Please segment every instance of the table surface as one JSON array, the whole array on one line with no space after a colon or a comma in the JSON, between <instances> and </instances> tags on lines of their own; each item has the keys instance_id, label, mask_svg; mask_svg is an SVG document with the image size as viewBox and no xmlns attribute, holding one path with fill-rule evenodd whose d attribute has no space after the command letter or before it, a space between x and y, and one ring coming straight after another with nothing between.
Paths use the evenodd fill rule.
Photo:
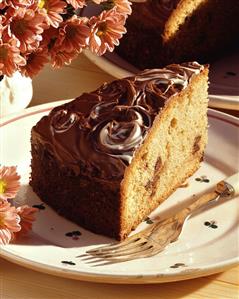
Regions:
<instances>
[{"instance_id":1,"label":"table surface","mask_svg":"<svg viewBox=\"0 0 239 299\"><path fill-rule=\"evenodd\" d=\"M185 281L160 284L142 285L118 285L88 282L84 282L57 277L28 269L22 267L0 258L0 299L69 299L73 298L78 299L94 299L98 298L111 299L128 299L145 298L149 299L160 298L174 299L179 298L202 299L224 299L229 298L234 299L239 298L239 266L222 273ZM104 82L113 80L114 78L93 64L83 54L70 65L56 71L47 66L33 81L33 86L34 94L30 106L36 105L58 100L74 98L85 91L90 91L96 88Z\"/></svg>"}]
</instances>

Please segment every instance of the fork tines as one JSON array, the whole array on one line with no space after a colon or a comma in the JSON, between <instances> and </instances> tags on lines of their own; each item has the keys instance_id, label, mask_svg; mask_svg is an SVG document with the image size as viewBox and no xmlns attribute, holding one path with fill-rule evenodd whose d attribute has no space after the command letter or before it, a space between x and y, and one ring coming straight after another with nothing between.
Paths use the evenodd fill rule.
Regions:
<instances>
[{"instance_id":1,"label":"fork tines","mask_svg":"<svg viewBox=\"0 0 239 299\"><path fill-rule=\"evenodd\" d=\"M156 249L153 245L148 242L147 238L143 237L139 237L135 238L129 239L117 244L114 243L96 248L96 249L89 250L85 253L97 258L101 258L106 260L115 261L125 261L140 258L142 257L154 255Z\"/></svg>"},{"instance_id":2,"label":"fork tines","mask_svg":"<svg viewBox=\"0 0 239 299\"><path fill-rule=\"evenodd\" d=\"M135 250L136 246L141 246L147 241L142 238L138 237L139 238L128 239L122 242L118 243L112 243L107 245L101 246L97 248L86 251L87 254L95 255L99 256L107 254L114 254L114 255L123 250L130 249L134 248Z\"/></svg>"}]
</instances>

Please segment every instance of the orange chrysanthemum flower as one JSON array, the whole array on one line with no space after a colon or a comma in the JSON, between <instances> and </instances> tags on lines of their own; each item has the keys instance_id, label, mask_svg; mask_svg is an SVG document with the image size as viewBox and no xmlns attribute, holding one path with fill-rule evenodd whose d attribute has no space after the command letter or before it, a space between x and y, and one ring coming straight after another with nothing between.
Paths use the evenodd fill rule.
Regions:
<instances>
[{"instance_id":1,"label":"orange chrysanthemum flower","mask_svg":"<svg viewBox=\"0 0 239 299\"><path fill-rule=\"evenodd\" d=\"M19 183L20 177L16 171L16 167L14 166L10 167L2 166L4 167L0 167L0 200L5 200L10 199L15 197L20 187L20 181Z\"/></svg>"},{"instance_id":2,"label":"orange chrysanthemum flower","mask_svg":"<svg viewBox=\"0 0 239 299\"><path fill-rule=\"evenodd\" d=\"M30 50L31 51L35 50L38 46L42 38L41 35L43 33L44 29L44 16L29 9L28 10L19 8L16 13L12 19L12 21L10 25L11 33L12 34L20 41L20 47L19 47L21 52L24 53Z\"/></svg>"},{"instance_id":3,"label":"orange chrysanthemum flower","mask_svg":"<svg viewBox=\"0 0 239 299\"><path fill-rule=\"evenodd\" d=\"M48 48L49 50L53 47L56 40L58 36L59 29L51 26L43 32L42 37L42 41L40 43L39 48Z\"/></svg>"},{"instance_id":4,"label":"orange chrysanthemum flower","mask_svg":"<svg viewBox=\"0 0 239 299\"><path fill-rule=\"evenodd\" d=\"M132 13L131 4L132 3L127 0L93 0L95 3L99 4L101 3L106 10L109 10L114 8L117 12L126 15L128 15Z\"/></svg>"},{"instance_id":5,"label":"orange chrysanthemum flower","mask_svg":"<svg viewBox=\"0 0 239 299\"><path fill-rule=\"evenodd\" d=\"M48 54L46 50L47 49L43 50L40 49L26 56L26 65L25 65L19 69L23 75L31 78L38 74L39 72L49 60L48 58Z\"/></svg>"},{"instance_id":6,"label":"orange chrysanthemum flower","mask_svg":"<svg viewBox=\"0 0 239 299\"><path fill-rule=\"evenodd\" d=\"M119 40L126 31L124 25L126 20L125 16L119 13L114 9L108 11L104 11L97 17L92 17L89 23L91 28L91 34L89 40L89 44L90 50L94 53L98 55L103 55L108 49L111 53L114 49L115 45L119 45Z\"/></svg>"},{"instance_id":7,"label":"orange chrysanthemum flower","mask_svg":"<svg viewBox=\"0 0 239 299\"><path fill-rule=\"evenodd\" d=\"M22 66L26 64L25 60L21 55L18 45L18 41L14 39L10 39L7 43L2 43L4 42L0 40L0 75L3 75L12 76L14 72L18 69L19 66Z\"/></svg>"},{"instance_id":8,"label":"orange chrysanthemum flower","mask_svg":"<svg viewBox=\"0 0 239 299\"><path fill-rule=\"evenodd\" d=\"M127 15L131 13L131 5L129 0L92 0L92 1L80 0L0 0L0 75L12 76L14 72L19 71L24 75L32 77L37 74L48 61L55 67L60 67L71 62L84 48L88 48L98 55L103 55L107 50L113 51L115 46L119 44L119 40L126 31L124 27ZM89 5L96 6L96 16L84 16L85 11L84 8ZM86 12L92 11L90 6L90 10Z\"/></svg>"},{"instance_id":9,"label":"orange chrysanthemum flower","mask_svg":"<svg viewBox=\"0 0 239 299\"><path fill-rule=\"evenodd\" d=\"M125 14L127 15L132 13L131 4L132 3L127 0L109 0L112 1L115 7L116 11L120 13Z\"/></svg>"},{"instance_id":10,"label":"orange chrysanthemum flower","mask_svg":"<svg viewBox=\"0 0 239 299\"><path fill-rule=\"evenodd\" d=\"M61 0L40 0L38 6L40 9L42 14L45 16L47 24L48 24L56 28L57 28L62 21L63 21L62 14L64 14L66 5L66 2Z\"/></svg>"},{"instance_id":11,"label":"orange chrysanthemum flower","mask_svg":"<svg viewBox=\"0 0 239 299\"><path fill-rule=\"evenodd\" d=\"M34 3L36 1L32 0L9 0L5 1L6 3L6 5L11 6L14 8L24 7L28 7Z\"/></svg>"},{"instance_id":12,"label":"orange chrysanthemum flower","mask_svg":"<svg viewBox=\"0 0 239 299\"><path fill-rule=\"evenodd\" d=\"M4 200L0 200L0 245L5 245L9 243L14 237L14 233L18 232L21 230L20 221L20 217L17 213L17 212L16 208L10 205L10 203Z\"/></svg>"},{"instance_id":13,"label":"orange chrysanthemum flower","mask_svg":"<svg viewBox=\"0 0 239 299\"><path fill-rule=\"evenodd\" d=\"M100 4L107 1L105 0L92 0L93 2L97 4Z\"/></svg>"},{"instance_id":14,"label":"orange chrysanthemum flower","mask_svg":"<svg viewBox=\"0 0 239 299\"><path fill-rule=\"evenodd\" d=\"M5 17L0 15L0 36L1 38L4 30L4 25L6 17L5 19Z\"/></svg>"},{"instance_id":15,"label":"orange chrysanthemum flower","mask_svg":"<svg viewBox=\"0 0 239 299\"><path fill-rule=\"evenodd\" d=\"M84 7L86 5L86 1L84 0L66 0L66 2L74 7L75 9Z\"/></svg>"},{"instance_id":16,"label":"orange chrysanthemum flower","mask_svg":"<svg viewBox=\"0 0 239 299\"><path fill-rule=\"evenodd\" d=\"M16 237L23 236L21 235L26 235L28 232L32 230L32 225L33 223L36 219L36 214L39 210L36 208L29 207L28 205L24 205L17 208L17 212L20 217L20 221L21 229L16 235Z\"/></svg>"},{"instance_id":17,"label":"orange chrysanthemum flower","mask_svg":"<svg viewBox=\"0 0 239 299\"><path fill-rule=\"evenodd\" d=\"M52 67L57 68L59 68L63 66L64 64L69 65L72 61L74 59L78 56L78 53L75 51L71 52L61 51L56 50L58 51L52 51L51 54L52 61L51 62Z\"/></svg>"},{"instance_id":18,"label":"orange chrysanthemum flower","mask_svg":"<svg viewBox=\"0 0 239 299\"><path fill-rule=\"evenodd\" d=\"M54 46L60 50L61 51L70 52L74 52L74 51L79 53L86 45L86 41L90 33L90 29L86 24L85 26L86 21L85 19L76 17L77 16L73 16L73 17L67 20L59 29L59 33Z\"/></svg>"}]
</instances>

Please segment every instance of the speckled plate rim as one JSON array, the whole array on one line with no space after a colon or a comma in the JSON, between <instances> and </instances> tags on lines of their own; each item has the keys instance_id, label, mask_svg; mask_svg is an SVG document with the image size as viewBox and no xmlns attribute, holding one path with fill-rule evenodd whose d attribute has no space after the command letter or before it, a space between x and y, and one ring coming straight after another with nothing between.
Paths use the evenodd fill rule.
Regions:
<instances>
[{"instance_id":1,"label":"speckled plate rim","mask_svg":"<svg viewBox=\"0 0 239 299\"><path fill-rule=\"evenodd\" d=\"M115 53L108 53L103 56L99 56L95 55L89 50L84 50L84 55L93 63L106 72L113 76L117 78L121 78L125 77L130 76L137 72L138 70ZM209 106L213 108L218 108L234 110L239 110L239 95L228 95L230 94L218 95L213 93L209 95ZM239 88L236 89L239 90Z\"/></svg>"},{"instance_id":2,"label":"speckled plate rim","mask_svg":"<svg viewBox=\"0 0 239 299\"><path fill-rule=\"evenodd\" d=\"M138 275L111 274L95 273L88 273L72 269L60 268L43 264L39 262L29 260L11 252L11 253L4 249L4 246L0 246L0 257L19 265L30 269L57 276L62 277L84 281L104 283L121 284L139 284L162 283L185 280L206 276L221 272L231 268L239 264L239 256L225 261L218 262L213 266L203 266L200 268L185 269L179 272L175 273L142 274ZM12 122L35 114L49 111L56 106L71 100L64 100L40 105L26 109L18 113L12 114L0 120L0 128ZM239 123L238 119L230 115L209 109L208 113L210 117L223 121L223 120L232 125L239 127Z\"/></svg>"},{"instance_id":3,"label":"speckled plate rim","mask_svg":"<svg viewBox=\"0 0 239 299\"><path fill-rule=\"evenodd\" d=\"M164 283L171 282L180 281L197 278L204 276L207 276L225 271L239 264L239 257L235 259L228 260L225 262L218 263L215 267L208 267L193 269L183 270L180 272L172 274L161 274L131 275L130 276L117 274L113 276L110 274L92 274L73 270L64 269L60 269L56 267L52 266L47 266L41 263L31 261L14 254L4 251L0 245L0 257L1 257L20 266L47 274L61 277L83 281L102 283L119 284L141 284Z\"/></svg>"}]
</instances>

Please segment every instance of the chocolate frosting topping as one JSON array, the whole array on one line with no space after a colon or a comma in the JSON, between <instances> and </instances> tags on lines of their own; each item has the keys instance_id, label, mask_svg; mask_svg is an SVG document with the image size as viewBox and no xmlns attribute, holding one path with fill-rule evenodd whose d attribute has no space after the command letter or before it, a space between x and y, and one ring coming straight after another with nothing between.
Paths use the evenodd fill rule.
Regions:
<instances>
[{"instance_id":1,"label":"chocolate frosting topping","mask_svg":"<svg viewBox=\"0 0 239 299\"><path fill-rule=\"evenodd\" d=\"M33 143L35 138L46 147L49 153L53 155L61 166L72 170L75 174L79 174L96 177L103 179L122 179L126 165L129 165L136 150L143 142L153 122L155 117L171 96L175 95L187 86L192 76L199 73L204 67L195 62L178 65L171 65L163 69L158 69L146 70L135 76L105 84L95 91L91 93L84 93L73 101L53 109L48 116L43 117L33 129L34 134Z\"/></svg>"}]
</instances>

